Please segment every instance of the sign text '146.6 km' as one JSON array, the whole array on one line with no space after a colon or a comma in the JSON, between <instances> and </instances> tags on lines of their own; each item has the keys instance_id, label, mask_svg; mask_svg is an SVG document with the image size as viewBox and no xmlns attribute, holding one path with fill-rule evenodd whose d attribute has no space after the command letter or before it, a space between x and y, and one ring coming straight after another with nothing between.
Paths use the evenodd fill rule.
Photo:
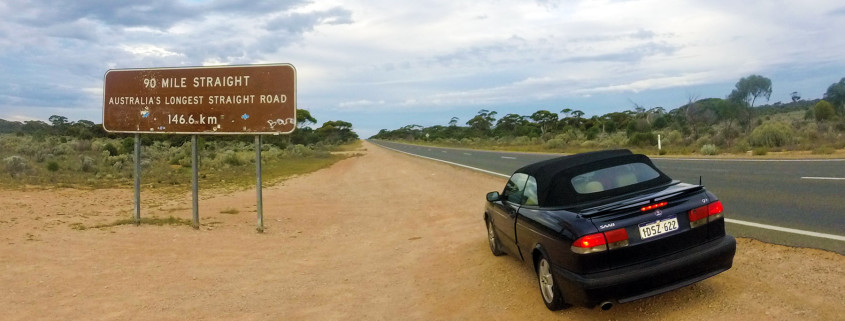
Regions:
<instances>
[{"instance_id":1,"label":"sign text '146.6 km'","mask_svg":"<svg viewBox=\"0 0 845 321\"><path fill-rule=\"evenodd\" d=\"M168 117L168 124L198 124L202 125L206 124L213 125L218 124L218 120L216 116L206 116L200 113L198 116L190 115L187 116L183 114L170 114Z\"/></svg>"}]
</instances>

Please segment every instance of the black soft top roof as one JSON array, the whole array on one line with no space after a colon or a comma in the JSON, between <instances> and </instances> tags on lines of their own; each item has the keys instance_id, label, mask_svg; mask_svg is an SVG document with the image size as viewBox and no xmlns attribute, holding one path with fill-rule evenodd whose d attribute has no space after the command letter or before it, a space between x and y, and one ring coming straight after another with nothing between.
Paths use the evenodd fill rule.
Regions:
<instances>
[{"instance_id":1,"label":"black soft top roof","mask_svg":"<svg viewBox=\"0 0 845 321\"><path fill-rule=\"evenodd\" d=\"M658 169L654 165L647 156L640 154L633 154L629 149L618 149L583 153L559 157L527 165L515 171L529 175L536 179L539 206L545 207L568 206L597 200L603 198L634 191L671 182L671 179ZM660 174L657 178L621 188L590 194L580 194L575 191L571 181L572 177L595 170L625 164L637 162L647 164Z\"/></svg>"}]
</instances>

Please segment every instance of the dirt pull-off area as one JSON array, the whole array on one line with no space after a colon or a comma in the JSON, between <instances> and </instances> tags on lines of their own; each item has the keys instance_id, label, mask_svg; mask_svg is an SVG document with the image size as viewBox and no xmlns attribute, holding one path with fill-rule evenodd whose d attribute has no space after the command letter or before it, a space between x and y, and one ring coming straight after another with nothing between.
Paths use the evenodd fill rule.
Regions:
<instances>
[{"instance_id":1,"label":"dirt pull-off area","mask_svg":"<svg viewBox=\"0 0 845 321\"><path fill-rule=\"evenodd\" d=\"M115 320L223 319L250 320L611 320L841 320L845 314L845 257L834 253L772 245L741 238L732 270L689 287L632 303L616 305L611 311L577 308L552 313L543 306L532 270L512 257L493 257L487 246L481 212L486 192L503 188L504 179L388 151L365 143L366 155L345 160L329 168L264 189L265 234L255 233L255 191L203 196L200 202L201 229L197 231L187 226L119 226L99 229L89 227L132 217L132 190L71 190L1 191L0 209L0 320ZM191 218L190 196L163 195L143 190L143 216Z\"/></svg>"}]
</instances>

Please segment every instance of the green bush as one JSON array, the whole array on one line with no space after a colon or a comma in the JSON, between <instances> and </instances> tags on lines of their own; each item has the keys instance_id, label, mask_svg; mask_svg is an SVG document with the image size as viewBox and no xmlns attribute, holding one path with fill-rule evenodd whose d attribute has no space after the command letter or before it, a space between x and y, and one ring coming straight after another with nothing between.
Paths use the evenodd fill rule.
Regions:
<instances>
[{"instance_id":1,"label":"green bush","mask_svg":"<svg viewBox=\"0 0 845 321\"><path fill-rule=\"evenodd\" d=\"M820 100L813 108L813 114L815 118L818 122L829 120L835 115L835 110L832 104L824 100Z\"/></svg>"},{"instance_id":2,"label":"green bush","mask_svg":"<svg viewBox=\"0 0 845 321\"><path fill-rule=\"evenodd\" d=\"M230 151L226 151L222 159L223 163L232 166L240 166L244 164L244 163L238 156L236 152L229 150Z\"/></svg>"},{"instance_id":3,"label":"green bush","mask_svg":"<svg viewBox=\"0 0 845 321\"><path fill-rule=\"evenodd\" d=\"M124 138L121 142L121 151L125 154L129 154L134 152L134 147L135 143L133 138L127 137L128 138Z\"/></svg>"},{"instance_id":4,"label":"green bush","mask_svg":"<svg viewBox=\"0 0 845 321\"><path fill-rule=\"evenodd\" d=\"M55 172L59 170L59 165L58 163L54 161L49 161L46 167L47 170L51 172Z\"/></svg>"},{"instance_id":5,"label":"green bush","mask_svg":"<svg viewBox=\"0 0 845 321\"><path fill-rule=\"evenodd\" d=\"M89 140L77 140L73 142L73 147L76 151L81 152L88 151L92 149L92 142Z\"/></svg>"},{"instance_id":6,"label":"green bush","mask_svg":"<svg viewBox=\"0 0 845 321\"><path fill-rule=\"evenodd\" d=\"M12 177L16 177L22 174L27 170L29 166L24 158L16 155L4 158L5 168L6 172L8 172Z\"/></svg>"},{"instance_id":7,"label":"green bush","mask_svg":"<svg viewBox=\"0 0 845 321\"><path fill-rule=\"evenodd\" d=\"M637 132L630 136L628 143L631 145L643 147L648 146L653 146L657 145L657 137L654 133L648 132Z\"/></svg>"},{"instance_id":8,"label":"green bush","mask_svg":"<svg viewBox=\"0 0 845 321\"><path fill-rule=\"evenodd\" d=\"M759 147L780 147L789 144L792 140L795 134L793 129L787 124L776 122L767 122L754 129L749 137L749 142L752 146Z\"/></svg>"},{"instance_id":9,"label":"green bush","mask_svg":"<svg viewBox=\"0 0 845 321\"><path fill-rule=\"evenodd\" d=\"M95 164L94 160L90 157L84 155L81 159L81 165L80 169L84 172L91 172L96 170Z\"/></svg>"},{"instance_id":10,"label":"green bush","mask_svg":"<svg viewBox=\"0 0 845 321\"><path fill-rule=\"evenodd\" d=\"M701 147L700 152L703 155L714 155L718 154L718 150L716 146L712 144L706 144Z\"/></svg>"},{"instance_id":11,"label":"green bush","mask_svg":"<svg viewBox=\"0 0 845 321\"><path fill-rule=\"evenodd\" d=\"M566 142L564 140L556 138L554 138L549 140L544 143L544 147L548 149L561 149L565 147L566 146Z\"/></svg>"},{"instance_id":12,"label":"green bush","mask_svg":"<svg viewBox=\"0 0 845 321\"><path fill-rule=\"evenodd\" d=\"M768 149L764 147L757 147L759 148L754 148L752 151L753 155L758 156L762 156L767 155L768 151Z\"/></svg>"},{"instance_id":13,"label":"green bush","mask_svg":"<svg viewBox=\"0 0 845 321\"><path fill-rule=\"evenodd\" d=\"M108 151L110 157L111 156L115 156L119 155L117 148L111 143L107 143L103 146L103 150Z\"/></svg>"}]
</instances>

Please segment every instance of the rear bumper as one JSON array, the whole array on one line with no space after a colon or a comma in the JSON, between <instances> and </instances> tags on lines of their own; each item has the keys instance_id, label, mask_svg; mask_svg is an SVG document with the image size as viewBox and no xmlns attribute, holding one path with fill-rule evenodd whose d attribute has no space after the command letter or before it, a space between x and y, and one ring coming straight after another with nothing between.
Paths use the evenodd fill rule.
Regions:
<instances>
[{"instance_id":1,"label":"rear bumper","mask_svg":"<svg viewBox=\"0 0 845 321\"><path fill-rule=\"evenodd\" d=\"M652 261L594 274L580 275L553 265L554 277L567 303L591 307L605 301L614 301L623 303L659 294L692 284L718 274L731 268L736 248L736 241L730 234L690 249Z\"/></svg>"}]
</instances>

